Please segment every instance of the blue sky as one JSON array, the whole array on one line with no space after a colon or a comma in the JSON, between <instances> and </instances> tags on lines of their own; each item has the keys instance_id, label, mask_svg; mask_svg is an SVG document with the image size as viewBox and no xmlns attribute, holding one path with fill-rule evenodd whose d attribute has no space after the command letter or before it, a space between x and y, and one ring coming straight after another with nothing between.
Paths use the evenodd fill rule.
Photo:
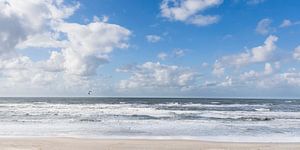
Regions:
<instances>
[{"instance_id":1,"label":"blue sky","mask_svg":"<svg viewBox=\"0 0 300 150\"><path fill-rule=\"evenodd\" d=\"M300 97L300 74L299 70L300 52L300 23L299 10L300 2L291 0L286 1L254 0L155 0L148 1L134 0L78 0L58 0L42 1L27 0L27 3L14 0L2 1L1 2L0 33L0 81L2 88L0 96L86 96L88 90L93 90L93 96L123 96L220 97Z\"/></svg>"}]
</instances>

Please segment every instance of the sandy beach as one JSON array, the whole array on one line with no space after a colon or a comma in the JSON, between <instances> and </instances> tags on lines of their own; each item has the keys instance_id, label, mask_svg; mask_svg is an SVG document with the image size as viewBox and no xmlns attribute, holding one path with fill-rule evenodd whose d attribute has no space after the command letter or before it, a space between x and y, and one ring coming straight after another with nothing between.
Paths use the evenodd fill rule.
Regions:
<instances>
[{"instance_id":1,"label":"sandy beach","mask_svg":"<svg viewBox=\"0 0 300 150\"><path fill-rule=\"evenodd\" d=\"M240 149L247 150L300 150L300 143L240 143L218 142L210 142L191 140L115 140L107 139L109 140L99 139L92 139L70 138L0 138L0 149L3 150L158 150L156 149L165 150L242 150Z\"/></svg>"}]
</instances>

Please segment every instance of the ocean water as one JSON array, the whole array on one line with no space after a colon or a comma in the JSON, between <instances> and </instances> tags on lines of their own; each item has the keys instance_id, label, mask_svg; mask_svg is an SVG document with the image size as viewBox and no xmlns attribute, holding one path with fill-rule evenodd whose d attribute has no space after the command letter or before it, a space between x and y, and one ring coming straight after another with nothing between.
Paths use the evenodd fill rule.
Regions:
<instances>
[{"instance_id":1,"label":"ocean water","mask_svg":"<svg viewBox=\"0 0 300 150\"><path fill-rule=\"evenodd\" d=\"M101 138L132 138L195 139L221 141L266 142L300 142L300 100L270 99L216 99L194 98L91 98L93 97L85 98L23 98L20 97L16 98L0 98L0 136L8 137L41 136L76 137Z\"/></svg>"}]
</instances>

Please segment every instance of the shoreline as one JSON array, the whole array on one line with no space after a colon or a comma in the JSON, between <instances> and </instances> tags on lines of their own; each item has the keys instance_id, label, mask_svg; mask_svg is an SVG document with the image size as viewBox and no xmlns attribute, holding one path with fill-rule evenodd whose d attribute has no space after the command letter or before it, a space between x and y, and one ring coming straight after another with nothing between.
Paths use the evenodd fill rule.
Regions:
<instances>
[{"instance_id":1,"label":"shoreline","mask_svg":"<svg viewBox=\"0 0 300 150\"><path fill-rule=\"evenodd\" d=\"M300 141L298 137L294 137L292 140L291 137L283 138L278 138L274 141L274 137L250 137L252 138L246 137L234 137L226 138L225 136L219 137L202 137L180 136L88 136L72 135L70 136L0 136L0 140L3 139L74 139L95 140L142 140L157 141L155 140L164 141L198 141L205 142L226 143L240 143L249 144L253 143L262 144L270 144L274 143L283 144L300 144ZM264 139L269 138L268 141ZM240 140L235 140L238 139Z\"/></svg>"},{"instance_id":2,"label":"shoreline","mask_svg":"<svg viewBox=\"0 0 300 150\"><path fill-rule=\"evenodd\" d=\"M279 143L275 142L271 143L243 142L223 142L211 141L195 140L173 139L100 139L88 138L66 137L0 137L0 149L7 149L22 150L26 149L35 150L70 150L68 149L77 150L100 150L98 149L121 150L125 149L136 150L142 149L149 150L156 150L154 149L169 150L177 149L179 150L183 149L200 150L205 150L216 149L220 150L224 149L237 150L241 149L250 150L258 149L263 150L296 150L300 149L300 143Z\"/></svg>"}]
</instances>

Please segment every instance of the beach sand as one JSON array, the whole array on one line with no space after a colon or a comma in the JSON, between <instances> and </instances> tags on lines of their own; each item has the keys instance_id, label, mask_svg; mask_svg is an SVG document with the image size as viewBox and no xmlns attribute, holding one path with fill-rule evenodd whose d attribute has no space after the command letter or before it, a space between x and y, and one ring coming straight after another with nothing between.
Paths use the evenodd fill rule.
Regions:
<instances>
[{"instance_id":1,"label":"beach sand","mask_svg":"<svg viewBox=\"0 0 300 150\"><path fill-rule=\"evenodd\" d=\"M70 138L0 138L0 149L3 150L159 150L222 150L300 150L300 143L240 143L218 142L209 142L193 140L116 140L92 139Z\"/></svg>"}]
</instances>

